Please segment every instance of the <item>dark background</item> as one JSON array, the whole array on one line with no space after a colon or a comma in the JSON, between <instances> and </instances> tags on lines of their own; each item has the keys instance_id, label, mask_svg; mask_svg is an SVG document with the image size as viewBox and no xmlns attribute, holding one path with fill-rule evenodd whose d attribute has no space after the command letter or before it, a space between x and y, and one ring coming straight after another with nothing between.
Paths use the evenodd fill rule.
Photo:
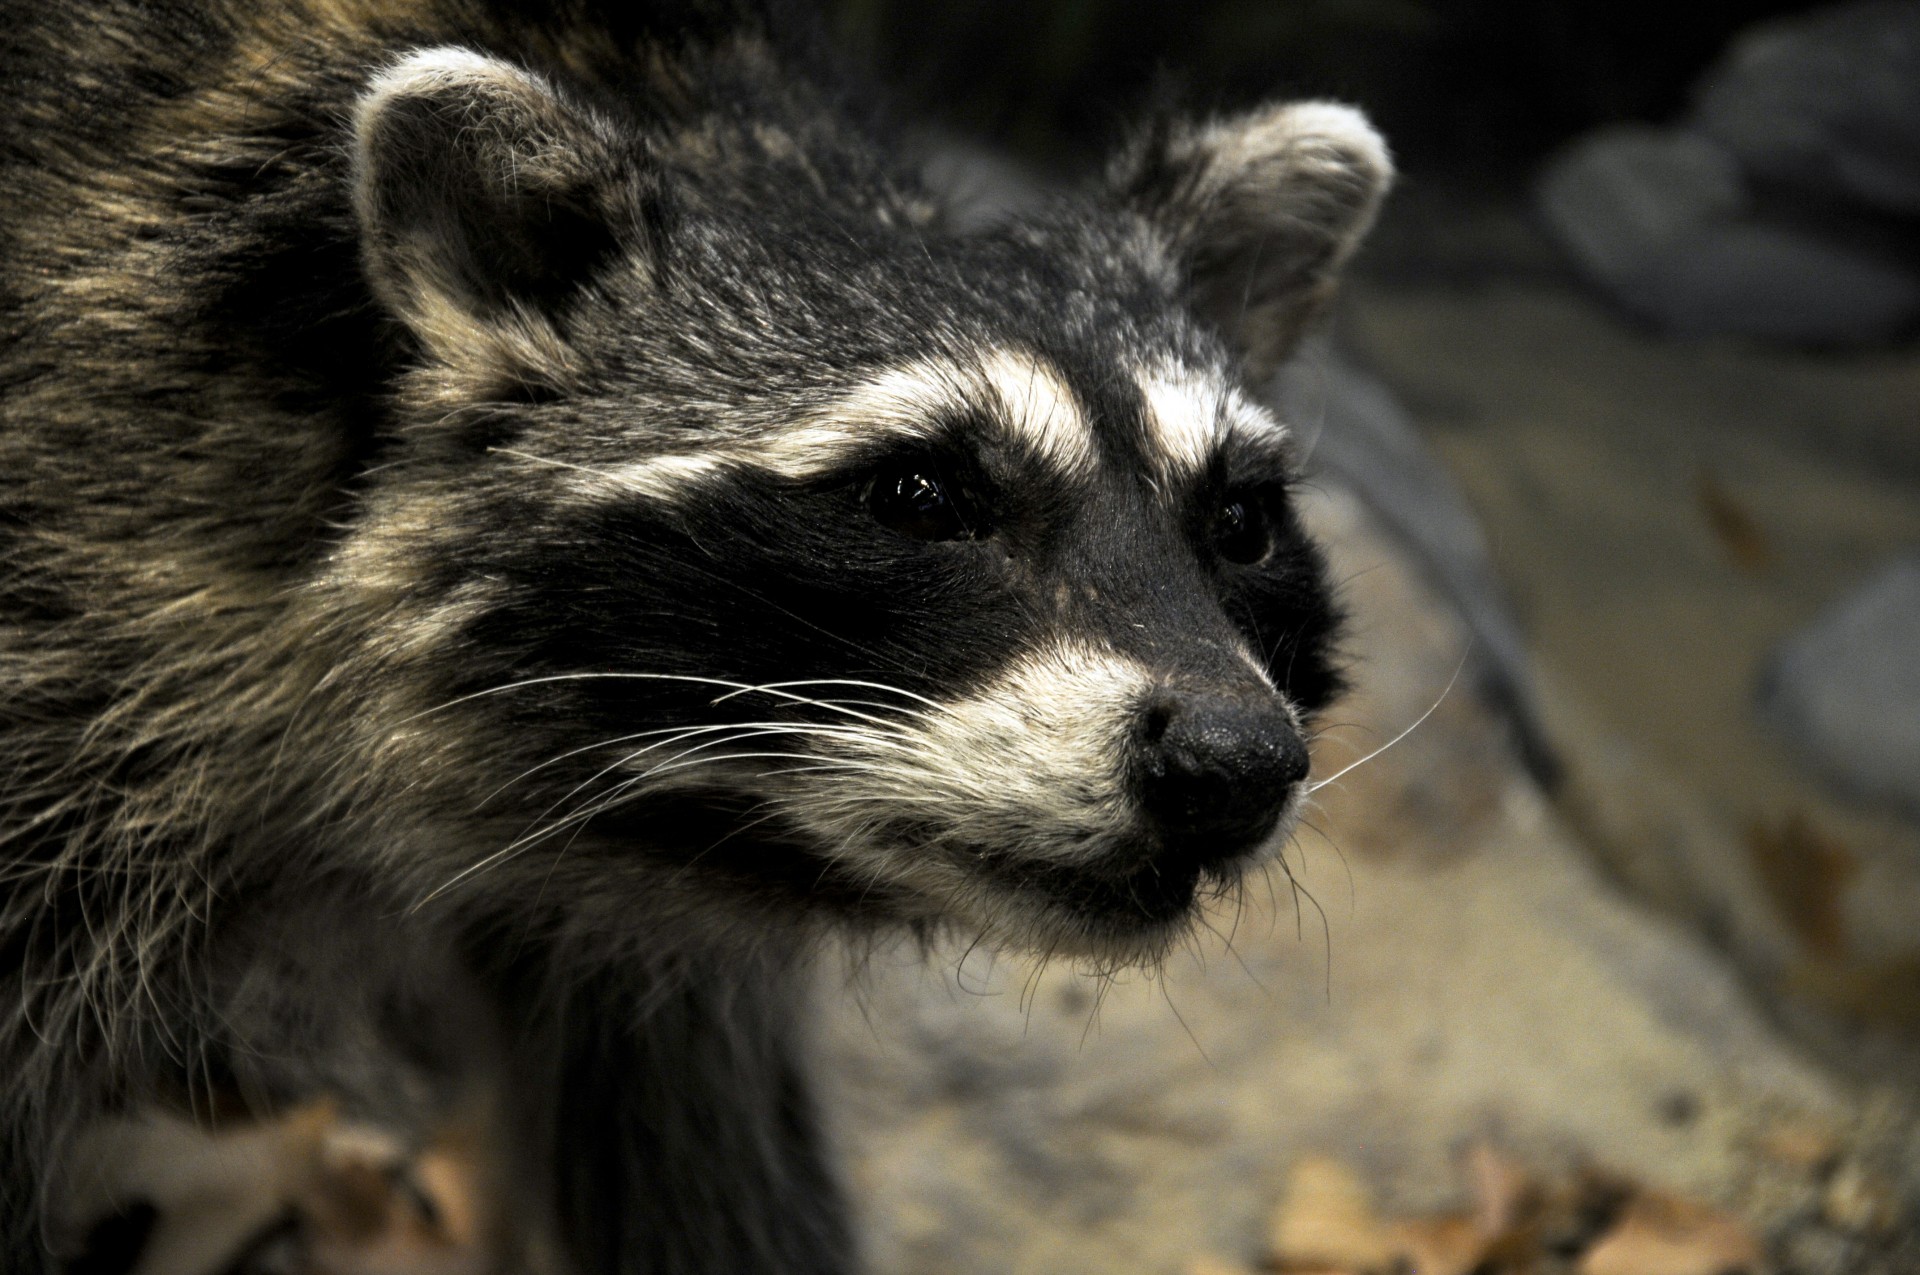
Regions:
<instances>
[{"instance_id":1,"label":"dark background","mask_svg":"<svg viewBox=\"0 0 1920 1275\"><path fill-rule=\"evenodd\" d=\"M1234 107L1283 96L1328 96L1363 104L1390 138L1407 172L1516 179L1551 147L1598 123L1667 120L1684 106L1689 85L1739 30L1761 19L1817 7L1777 0L1637 0L1515 3L1492 0L1201 0L841 0L831 8L841 42L898 92L910 113L1013 148L1036 160L1070 160L1094 152L1146 98L1149 85L1170 84L1196 107Z\"/></svg>"}]
</instances>

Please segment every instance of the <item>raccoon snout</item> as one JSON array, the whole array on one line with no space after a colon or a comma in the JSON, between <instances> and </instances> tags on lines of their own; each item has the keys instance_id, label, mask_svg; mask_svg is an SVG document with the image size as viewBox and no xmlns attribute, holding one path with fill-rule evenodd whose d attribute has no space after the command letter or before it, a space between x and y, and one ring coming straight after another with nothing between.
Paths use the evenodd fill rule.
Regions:
<instances>
[{"instance_id":1,"label":"raccoon snout","mask_svg":"<svg viewBox=\"0 0 1920 1275\"><path fill-rule=\"evenodd\" d=\"M1252 697L1214 693L1163 695L1145 709L1141 745L1142 804L1169 848L1214 861L1229 858L1259 843L1272 831L1295 786L1307 776L1310 762L1306 745L1286 708L1272 695Z\"/></svg>"}]
</instances>

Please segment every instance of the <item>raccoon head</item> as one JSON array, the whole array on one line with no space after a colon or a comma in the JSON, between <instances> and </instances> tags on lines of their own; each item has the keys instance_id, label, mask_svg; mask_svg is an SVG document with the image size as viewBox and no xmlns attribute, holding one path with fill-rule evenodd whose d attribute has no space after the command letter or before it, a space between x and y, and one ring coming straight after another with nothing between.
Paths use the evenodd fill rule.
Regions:
<instances>
[{"instance_id":1,"label":"raccoon head","mask_svg":"<svg viewBox=\"0 0 1920 1275\"><path fill-rule=\"evenodd\" d=\"M1114 161L1104 185L991 229L942 234L858 144L717 117L674 133L588 105L524 70L469 52L430 49L381 74L354 116L356 202L368 279L419 352L400 388L409 454L378 477L339 569L354 587L387 589L382 649L432 690L430 708L369 718L382 748L426 738L416 789L443 789L436 818L468 828L461 862L422 869L481 897L526 898L620 919L619 901L672 895L971 926L1004 943L1125 959L1151 955L1180 931L1206 889L1232 882L1292 820L1308 770L1308 723L1336 690L1334 600L1291 501L1297 470L1287 430L1246 391L1282 360L1368 225L1391 173L1381 140L1353 109L1315 102L1148 130Z\"/></svg>"}]
</instances>

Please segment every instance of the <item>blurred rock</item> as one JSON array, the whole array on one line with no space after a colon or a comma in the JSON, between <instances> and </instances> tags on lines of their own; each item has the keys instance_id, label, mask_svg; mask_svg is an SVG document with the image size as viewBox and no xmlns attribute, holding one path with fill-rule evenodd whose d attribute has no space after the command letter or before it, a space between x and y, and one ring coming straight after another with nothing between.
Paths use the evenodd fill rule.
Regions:
<instances>
[{"instance_id":1,"label":"blurred rock","mask_svg":"<svg viewBox=\"0 0 1920 1275\"><path fill-rule=\"evenodd\" d=\"M1699 86L1691 123L1730 151L1750 175L1808 190L1826 192L1892 213L1920 217L1920 5L1908 0L1876 0L1834 7L1761 25L1742 36Z\"/></svg>"},{"instance_id":2,"label":"blurred rock","mask_svg":"<svg viewBox=\"0 0 1920 1275\"><path fill-rule=\"evenodd\" d=\"M973 233L989 229L1015 216L1035 211L1046 199L1051 189L1047 179L1002 149L984 145L950 133L927 131L910 138L911 149L919 156L920 177L939 206L948 227L957 233Z\"/></svg>"},{"instance_id":3,"label":"blurred rock","mask_svg":"<svg viewBox=\"0 0 1920 1275\"><path fill-rule=\"evenodd\" d=\"M1815 346L1881 343L1920 325L1920 266L1911 249L1915 217L1920 215L1920 5L1907 0L1876 0L1769 23L1748 32L1701 82L1691 117L1678 129L1623 127L1592 133L1548 164L1537 187L1540 215L1583 273L1625 308L1664 330L1682 335L1726 334Z\"/></svg>"},{"instance_id":4,"label":"blurred rock","mask_svg":"<svg viewBox=\"0 0 1920 1275\"><path fill-rule=\"evenodd\" d=\"M1584 275L1627 310L1667 331L1688 336L1727 334L1798 344L1829 345L1883 342L1920 323L1920 272L1892 255L1799 226L1757 220L1746 178L1735 155L1702 133L1631 126L1603 130L1584 138L1549 162L1536 185L1536 205L1546 225Z\"/></svg>"},{"instance_id":5,"label":"blurred rock","mask_svg":"<svg viewBox=\"0 0 1920 1275\"><path fill-rule=\"evenodd\" d=\"M1733 155L1699 134L1639 126L1623 126L1596 132L1574 143L1546 168L1539 185L1540 204L1550 226L1578 261L1606 277L1625 276L1648 270L1648 258L1684 244L1703 227L1731 221L1747 212L1749 200L1744 179Z\"/></svg>"},{"instance_id":6,"label":"blurred rock","mask_svg":"<svg viewBox=\"0 0 1920 1275\"><path fill-rule=\"evenodd\" d=\"M1891 563L1782 646L1764 675L1759 697L1762 713L1793 747L1855 796L1893 802L1920 814L1920 556Z\"/></svg>"}]
</instances>

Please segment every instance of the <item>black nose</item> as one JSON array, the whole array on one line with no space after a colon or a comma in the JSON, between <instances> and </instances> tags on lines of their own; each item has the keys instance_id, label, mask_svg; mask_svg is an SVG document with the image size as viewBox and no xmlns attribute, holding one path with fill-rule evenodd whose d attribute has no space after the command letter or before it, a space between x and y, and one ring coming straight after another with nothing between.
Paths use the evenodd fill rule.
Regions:
<instances>
[{"instance_id":1,"label":"black nose","mask_svg":"<svg viewBox=\"0 0 1920 1275\"><path fill-rule=\"evenodd\" d=\"M1260 842L1271 832L1293 788L1309 771L1309 754L1291 716L1274 696L1167 695L1147 707L1144 720L1142 766L1144 807L1170 845L1211 858L1226 858Z\"/></svg>"}]
</instances>

